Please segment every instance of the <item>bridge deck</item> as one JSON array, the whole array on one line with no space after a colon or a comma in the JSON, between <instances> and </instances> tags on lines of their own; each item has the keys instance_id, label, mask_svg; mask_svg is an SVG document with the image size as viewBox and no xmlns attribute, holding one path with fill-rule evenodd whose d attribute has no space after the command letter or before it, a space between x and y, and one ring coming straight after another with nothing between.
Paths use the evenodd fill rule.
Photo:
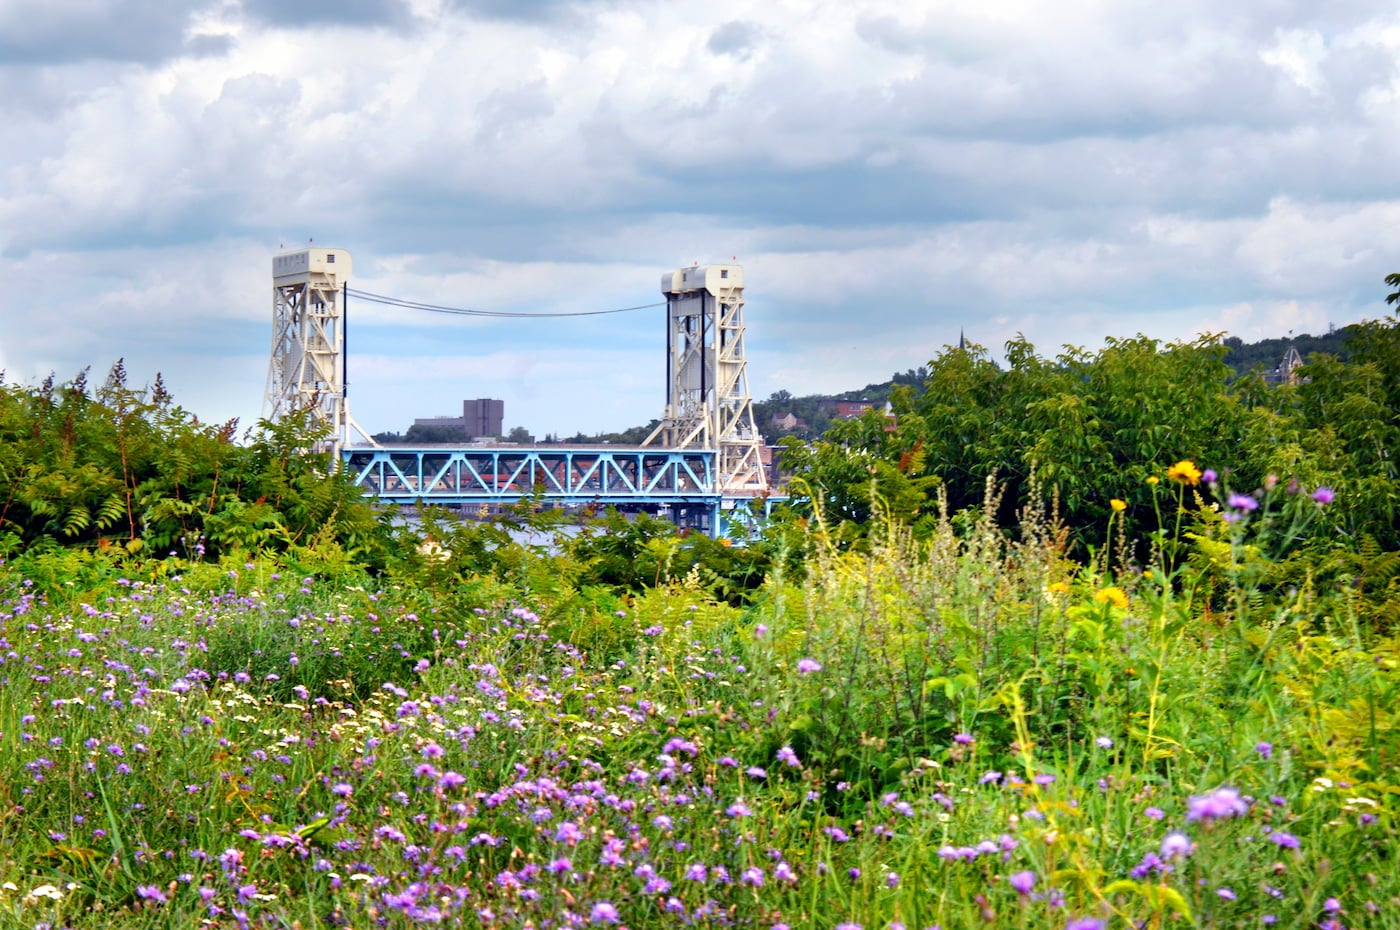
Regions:
<instances>
[{"instance_id":1,"label":"bridge deck","mask_svg":"<svg viewBox=\"0 0 1400 930\"><path fill-rule=\"evenodd\" d=\"M442 503L509 502L537 494L545 499L571 503L719 503L714 474L716 452L708 450L674 450L645 447L599 446L461 446L424 444L342 448L342 461L358 486L382 499L404 503L420 501Z\"/></svg>"}]
</instances>

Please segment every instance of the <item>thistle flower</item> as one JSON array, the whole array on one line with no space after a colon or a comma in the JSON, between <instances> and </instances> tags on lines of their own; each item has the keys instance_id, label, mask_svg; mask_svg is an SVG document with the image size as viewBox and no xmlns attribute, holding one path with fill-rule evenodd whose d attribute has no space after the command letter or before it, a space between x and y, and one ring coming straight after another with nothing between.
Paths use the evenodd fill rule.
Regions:
<instances>
[{"instance_id":1,"label":"thistle flower","mask_svg":"<svg viewBox=\"0 0 1400 930\"><path fill-rule=\"evenodd\" d=\"M811 658L802 658L797 663L796 667L798 672L804 674L817 672L822 670L823 666L817 661Z\"/></svg>"},{"instance_id":2,"label":"thistle flower","mask_svg":"<svg viewBox=\"0 0 1400 930\"><path fill-rule=\"evenodd\" d=\"M1227 506L1235 510L1243 512L1251 512L1257 510L1259 506L1258 502L1253 496L1237 493L1231 493L1227 499Z\"/></svg>"},{"instance_id":3,"label":"thistle flower","mask_svg":"<svg viewBox=\"0 0 1400 930\"><path fill-rule=\"evenodd\" d=\"M1190 839L1180 832L1171 832L1163 840L1161 846L1161 855L1164 859L1183 858L1190 855L1194 847Z\"/></svg>"},{"instance_id":4,"label":"thistle flower","mask_svg":"<svg viewBox=\"0 0 1400 930\"><path fill-rule=\"evenodd\" d=\"M1320 486L1315 490L1311 496L1314 501L1321 505L1326 505L1331 503L1335 497L1335 493L1330 487L1324 486Z\"/></svg>"},{"instance_id":5,"label":"thistle flower","mask_svg":"<svg viewBox=\"0 0 1400 930\"><path fill-rule=\"evenodd\" d=\"M1188 822L1203 821L1208 823L1214 820L1241 816L1248 812L1249 802L1242 797L1236 789L1229 787L1222 787L1206 795L1191 797L1188 802L1188 812L1186 818Z\"/></svg>"}]
</instances>

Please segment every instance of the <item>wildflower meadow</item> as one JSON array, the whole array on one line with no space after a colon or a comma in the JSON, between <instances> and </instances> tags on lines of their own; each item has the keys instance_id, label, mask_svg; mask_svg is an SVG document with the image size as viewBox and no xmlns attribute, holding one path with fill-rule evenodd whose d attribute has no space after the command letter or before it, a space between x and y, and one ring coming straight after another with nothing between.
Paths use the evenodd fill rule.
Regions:
<instances>
[{"instance_id":1,"label":"wildflower meadow","mask_svg":"<svg viewBox=\"0 0 1400 930\"><path fill-rule=\"evenodd\" d=\"M1103 470L1074 476L1079 510L1033 469L1009 482L986 474L977 498L923 473L922 446L882 458L855 445L817 449L792 484L793 502L754 539L682 537L660 522L611 514L543 543L509 532L527 523L543 537L562 517L527 503L491 521L430 512L412 524L372 510L337 477L297 458L292 432L265 432L243 443L111 378L105 388L5 389L0 408L0 475L11 489L0 522L0 928L729 927L837 930L1400 927L1399 639L1387 604L1398 560L1356 531L1385 486L1306 456L1293 471L1205 458L1188 449ZM928 436L926 410L901 426Z\"/></svg>"}]
</instances>

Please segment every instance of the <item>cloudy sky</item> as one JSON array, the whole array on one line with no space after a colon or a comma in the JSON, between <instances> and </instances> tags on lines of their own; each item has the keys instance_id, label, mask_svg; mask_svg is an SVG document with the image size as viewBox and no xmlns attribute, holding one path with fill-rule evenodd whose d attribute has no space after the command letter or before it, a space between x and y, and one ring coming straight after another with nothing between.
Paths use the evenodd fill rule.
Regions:
<instances>
[{"instance_id":1,"label":"cloudy sky","mask_svg":"<svg viewBox=\"0 0 1400 930\"><path fill-rule=\"evenodd\" d=\"M1400 269L1400 14L1393 0L1118 0L649 2L633 0L0 0L0 365L11 383L106 369L120 356L137 384L162 373L179 401L209 421L260 415L271 337L271 256L312 239L353 253L356 288L413 300L506 311L595 310L654 302L664 270L736 257L746 270L750 386L756 396L852 389L926 362L960 334L995 349L1021 332L1046 353L1140 332L1170 341L1216 330L1255 340L1385 315L1383 276ZM620 429L658 416L665 397L662 310L560 320L485 321L351 303L351 410L368 430L405 429L414 417L453 413L465 397L503 397L507 422L541 434Z\"/></svg>"}]
</instances>

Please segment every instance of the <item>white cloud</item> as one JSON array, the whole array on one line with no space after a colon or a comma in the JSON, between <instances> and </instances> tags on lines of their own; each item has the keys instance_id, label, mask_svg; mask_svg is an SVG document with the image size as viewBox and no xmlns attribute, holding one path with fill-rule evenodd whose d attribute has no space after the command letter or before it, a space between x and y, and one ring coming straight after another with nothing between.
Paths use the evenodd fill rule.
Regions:
<instances>
[{"instance_id":1,"label":"white cloud","mask_svg":"<svg viewBox=\"0 0 1400 930\"><path fill-rule=\"evenodd\" d=\"M1400 236L1400 14L1382 2L1040 4L1016 0L973 5L874 1L817 5L578 3L445 0L197 4L155 23L149 0L109 4L108 33L73 25L94 6L30 3L0 12L30 11L32 23L4 33L0 115L12 129L0 158L0 332L11 377L63 376L125 356L133 377L163 369L178 399L216 419L260 408L270 320L269 257L280 246L314 240L352 251L361 289L443 304L511 310L590 310L656 301L658 274L679 265L738 256L749 272L750 380L756 392L845 390L922 363L960 332L995 348L1019 331L1046 349L1140 331L1169 340L1218 326L1251 338L1378 313ZM404 427L431 397L507 395L508 417L539 433L622 427L650 418L661 406L661 326L649 315L506 325L354 305L352 407L375 428Z\"/></svg>"}]
</instances>

